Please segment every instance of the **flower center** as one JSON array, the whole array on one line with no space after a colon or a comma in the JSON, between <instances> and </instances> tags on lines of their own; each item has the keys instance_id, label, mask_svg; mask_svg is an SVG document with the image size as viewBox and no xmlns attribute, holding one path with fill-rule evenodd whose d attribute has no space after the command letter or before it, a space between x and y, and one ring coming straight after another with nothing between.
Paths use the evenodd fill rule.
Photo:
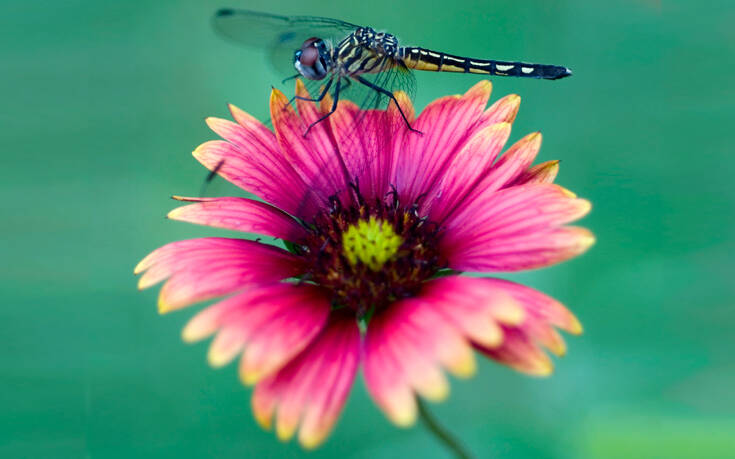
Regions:
<instances>
[{"instance_id":1,"label":"flower center","mask_svg":"<svg viewBox=\"0 0 735 459\"><path fill-rule=\"evenodd\" d=\"M309 235L306 242L301 248L309 267L304 280L316 283L332 291L332 306L351 308L359 318L373 310L384 307L397 300L415 295L425 281L433 276L447 264L440 258L438 248L440 233L438 227L417 214L417 205L403 206L395 199L377 200L369 205L360 197L358 205L346 208L335 201L334 207L320 214L308 225Z\"/></svg>"},{"instance_id":2,"label":"flower center","mask_svg":"<svg viewBox=\"0 0 735 459\"><path fill-rule=\"evenodd\" d=\"M350 264L354 267L359 261L373 271L379 271L387 261L394 257L403 241L401 237L397 235L389 222L377 219L371 215L368 221L362 220L355 224L349 226L343 236L343 252Z\"/></svg>"}]
</instances>

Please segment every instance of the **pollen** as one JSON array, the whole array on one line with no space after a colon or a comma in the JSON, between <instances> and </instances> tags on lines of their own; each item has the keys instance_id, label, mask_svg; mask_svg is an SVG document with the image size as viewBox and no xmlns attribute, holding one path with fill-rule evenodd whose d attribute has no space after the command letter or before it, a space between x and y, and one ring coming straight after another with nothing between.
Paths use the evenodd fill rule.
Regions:
<instances>
[{"instance_id":1,"label":"pollen","mask_svg":"<svg viewBox=\"0 0 735 459\"><path fill-rule=\"evenodd\" d=\"M331 292L332 307L353 309L358 317L364 317L368 312L383 308L400 299L415 296L420 290L424 282L446 267L446 261L440 258L438 250L441 233L439 226L420 216L417 210L418 204L403 205L394 193L369 202L359 192L359 188L354 185L355 201L346 206L336 199L332 199L332 207L319 213L306 226L309 234L303 244L294 248L305 260L309 270L303 277L303 282L311 282Z\"/></svg>"},{"instance_id":2,"label":"pollen","mask_svg":"<svg viewBox=\"0 0 735 459\"><path fill-rule=\"evenodd\" d=\"M343 234L343 253L352 266L362 263L375 272L381 270L385 263L394 258L403 242L403 238L396 233L391 223L372 216L367 221L363 220L349 226Z\"/></svg>"}]
</instances>

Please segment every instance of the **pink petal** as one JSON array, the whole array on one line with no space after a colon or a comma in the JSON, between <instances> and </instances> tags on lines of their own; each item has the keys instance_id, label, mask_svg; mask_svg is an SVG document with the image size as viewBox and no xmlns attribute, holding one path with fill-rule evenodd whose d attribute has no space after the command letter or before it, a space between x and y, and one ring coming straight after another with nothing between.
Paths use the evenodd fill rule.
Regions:
<instances>
[{"instance_id":1,"label":"pink petal","mask_svg":"<svg viewBox=\"0 0 735 459\"><path fill-rule=\"evenodd\" d=\"M156 250L143 259L135 269L136 274L145 271L139 282L139 288L146 288L170 277L159 294L159 311L163 313L200 301L228 294L252 284L263 284L295 276L303 272L303 260L279 248L248 240L221 238L201 238L170 243Z\"/></svg>"},{"instance_id":2,"label":"pink petal","mask_svg":"<svg viewBox=\"0 0 735 459\"><path fill-rule=\"evenodd\" d=\"M280 439L287 440L293 436L300 424L299 441L305 448L314 448L324 441L334 425L345 402L355 377L359 360L360 333L354 318L333 313L326 328L322 332L305 350L277 373L260 382L255 389L252 400L253 411L257 421L266 428L270 428L275 416L277 434Z\"/></svg>"},{"instance_id":3,"label":"pink petal","mask_svg":"<svg viewBox=\"0 0 735 459\"><path fill-rule=\"evenodd\" d=\"M433 221L441 222L464 198L466 194L477 186L477 182L491 169L493 162L510 135L511 127L510 123L497 123L480 130L470 139L453 159L446 169L440 182L426 201L429 207L428 214Z\"/></svg>"},{"instance_id":4,"label":"pink petal","mask_svg":"<svg viewBox=\"0 0 735 459\"><path fill-rule=\"evenodd\" d=\"M412 394L414 390L428 399L439 400L448 395L448 384L440 369L443 366L459 376L469 376L475 371L474 359L469 345L456 328L430 306L417 298L400 301L371 319L366 338L364 376L369 393L390 420L400 426L409 426L416 420L416 403Z\"/></svg>"},{"instance_id":5,"label":"pink petal","mask_svg":"<svg viewBox=\"0 0 735 459\"><path fill-rule=\"evenodd\" d=\"M545 231L539 231L493 239L475 239L475 246L468 245L454 250L449 266L456 270L480 272L504 272L539 268L555 264L575 257L585 252L595 241L594 236L586 228L572 227L564 227Z\"/></svg>"},{"instance_id":6,"label":"pink petal","mask_svg":"<svg viewBox=\"0 0 735 459\"><path fill-rule=\"evenodd\" d=\"M229 122L218 123L215 118L208 119L208 123L212 129L222 137L243 148L243 151L256 153L260 151L267 151L270 157L275 157L279 156L279 149L275 136L271 130L258 120L230 103L228 107L233 118L241 129Z\"/></svg>"},{"instance_id":7,"label":"pink petal","mask_svg":"<svg viewBox=\"0 0 735 459\"><path fill-rule=\"evenodd\" d=\"M490 278L481 280L487 286L486 288L494 290L501 290L508 294L519 304L523 305L524 309L531 312L536 316L553 325L573 334L579 334L583 331L581 325L574 315L559 302L548 296L531 288L505 280Z\"/></svg>"},{"instance_id":8,"label":"pink petal","mask_svg":"<svg viewBox=\"0 0 735 459\"><path fill-rule=\"evenodd\" d=\"M409 96L404 91L399 91L394 94L398 102L398 106L395 104L390 104L387 109L387 125L390 132L384 134L390 145L386 147L387 153L392 156L392 164L389 168L388 183L388 187L385 191L391 191L390 187L396 186L396 171L398 170L399 164L406 160L405 157L407 149L407 141L417 134L409 130L405 122L398 109L399 105L409 124L414 127L416 120L415 109Z\"/></svg>"},{"instance_id":9,"label":"pink petal","mask_svg":"<svg viewBox=\"0 0 735 459\"><path fill-rule=\"evenodd\" d=\"M511 183L529 167L535 158L540 148L542 137L540 133L534 133L528 135L509 148L475 186L464 197L464 203L475 203L483 196L498 190Z\"/></svg>"},{"instance_id":10,"label":"pink petal","mask_svg":"<svg viewBox=\"0 0 735 459\"><path fill-rule=\"evenodd\" d=\"M482 114L474 128L478 130L483 129L494 124L504 122L512 124L514 121L520 106L521 99L518 95L510 94L498 100L492 105Z\"/></svg>"},{"instance_id":11,"label":"pink petal","mask_svg":"<svg viewBox=\"0 0 735 459\"><path fill-rule=\"evenodd\" d=\"M516 302L512 296L501 289L487 288L487 284L475 278L456 276L447 276L427 282L421 291L420 298L457 327L470 340L490 348L499 346L503 339L501 324L509 320L516 323L521 323L524 315L523 308Z\"/></svg>"},{"instance_id":12,"label":"pink petal","mask_svg":"<svg viewBox=\"0 0 735 459\"><path fill-rule=\"evenodd\" d=\"M502 130L503 125L508 124L508 129L513 122L518 111L520 103L520 97L512 94L502 98L495 103L484 112L473 125L468 126L467 139L474 139L482 132L494 128ZM464 198L466 192L475 188L480 179L484 178L492 167L492 162L497 154L497 150L491 153L487 153L487 161L482 168L473 170L475 176L471 187L466 187L463 193L459 193L458 199ZM451 177L454 171L449 168L444 168L442 175ZM432 185L431 190L440 197L442 193L436 193L436 185ZM441 206L451 211L452 206L448 203ZM494 144L486 147L478 146L476 148L495 148ZM497 141L502 140L498 138L492 140ZM503 142L507 141L507 137Z\"/></svg>"},{"instance_id":13,"label":"pink petal","mask_svg":"<svg viewBox=\"0 0 735 459\"><path fill-rule=\"evenodd\" d=\"M210 364L219 367L228 363L245 349L241 363L241 376L246 384L252 384L260 379L277 371L308 345L324 326L330 309L329 301L323 290L310 284L300 284L279 283L272 285L253 288L225 300L202 311L189 322L183 332L184 339L190 341L206 337L216 329L220 330L210 347L208 356Z\"/></svg>"},{"instance_id":14,"label":"pink petal","mask_svg":"<svg viewBox=\"0 0 735 459\"><path fill-rule=\"evenodd\" d=\"M401 152L408 134L407 126L395 103L391 102L385 110L374 109L360 110L358 106L349 100L341 100L335 112L327 119L344 163L348 180L358 186L362 197L369 201L383 199L390 190L398 158L395 152ZM398 91L394 95L402 111L409 123L414 124L415 112L410 99L404 92ZM334 100L328 95L320 103L321 113L327 113L331 108ZM344 202L347 193L341 193L339 198Z\"/></svg>"},{"instance_id":15,"label":"pink petal","mask_svg":"<svg viewBox=\"0 0 735 459\"><path fill-rule=\"evenodd\" d=\"M566 352L566 345L560 334L547 322L531 314L528 317L519 328L536 343L548 349L558 356L563 356Z\"/></svg>"},{"instance_id":16,"label":"pink petal","mask_svg":"<svg viewBox=\"0 0 735 459\"><path fill-rule=\"evenodd\" d=\"M256 195L288 213L299 216L310 215L317 211L318 205L300 177L286 161L279 151L255 150L257 143L253 142L249 149L223 141L209 141L200 145L192 154L195 158L210 170L217 170L219 175L239 187ZM236 125L222 120L215 121L210 118L209 124L218 128L224 126L234 129Z\"/></svg>"},{"instance_id":17,"label":"pink petal","mask_svg":"<svg viewBox=\"0 0 735 459\"><path fill-rule=\"evenodd\" d=\"M528 266L540 266L583 252L595 241L590 233L582 229L557 229L561 225L577 219L586 214L590 208L589 201L574 198L570 192L556 185L542 184L531 184L485 193L456 211L446 222L446 231L441 243L442 252L449 259L450 267L461 270L466 270L496 265L495 269L523 269ZM518 254L518 266L508 265ZM505 256L503 261L493 260L493 256ZM533 260L534 253L538 253L538 260Z\"/></svg>"},{"instance_id":18,"label":"pink petal","mask_svg":"<svg viewBox=\"0 0 735 459\"><path fill-rule=\"evenodd\" d=\"M195 151L195 157L211 170L219 166L218 172L225 178L281 208L292 213L294 209L298 209L305 206L304 201L311 197L308 187L300 178L281 150L274 134L261 123L235 106L230 105L231 113L238 123L216 118L207 118L207 124L216 133L236 147L231 153L224 157L218 157L215 149L210 156L207 150ZM289 190L288 194L283 190Z\"/></svg>"},{"instance_id":19,"label":"pink petal","mask_svg":"<svg viewBox=\"0 0 735 459\"><path fill-rule=\"evenodd\" d=\"M168 218L198 224L270 236L296 242L303 240L307 234L304 228L286 213L270 205L250 199L235 197L209 198L192 198L175 196L174 199L196 203L175 209L168 214Z\"/></svg>"},{"instance_id":20,"label":"pink petal","mask_svg":"<svg viewBox=\"0 0 735 459\"><path fill-rule=\"evenodd\" d=\"M247 304L254 292L259 289L256 287L235 295L205 308L195 315L186 325L182 331L182 339L186 342L192 343L206 338L213 334L226 323L233 318L232 312L241 309L241 304Z\"/></svg>"},{"instance_id":21,"label":"pink petal","mask_svg":"<svg viewBox=\"0 0 735 459\"><path fill-rule=\"evenodd\" d=\"M549 374L552 369L551 361L541 348L542 345L558 355L563 355L566 349L563 339L553 327L556 326L575 333L581 332L581 327L575 317L557 301L533 289L504 280L455 276L448 276L427 283L420 295L425 302L440 311L461 328L477 348L490 357L521 371L539 375ZM489 319L500 323L502 340L494 343L483 342L472 335L470 331L475 322Z\"/></svg>"},{"instance_id":22,"label":"pink petal","mask_svg":"<svg viewBox=\"0 0 735 459\"><path fill-rule=\"evenodd\" d=\"M438 99L429 104L411 126L424 134L406 133L407 139L400 152L394 183L397 187L403 203L412 203L423 193L430 190L446 166L463 145L468 141L472 134L472 128L480 117L490 95L492 85L487 81L481 81L462 96L451 96Z\"/></svg>"},{"instance_id":23,"label":"pink petal","mask_svg":"<svg viewBox=\"0 0 735 459\"><path fill-rule=\"evenodd\" d=\"M259 143L259 148L268 150L275 153L278 152L278 148L276 138L272 131L259 120L232 104L227 104L233 119L241 126L252 133L251 134Z\"/></svg>"},{"instance_id":24,"label":"pink petal","mask_svg":"<svg viewBox=\"0 0 735 459\"><path fill-rule=\"evenodd\" d=\"M534 183L553 183L559 171L559 160L552 160L534 166L521 173L509 186L513 186Z\"/></svg>"},{"instance_id":25,"label":"pink petal","mask_svg":"<svg viewBox=\"0 0 735 459\"><path fill-rule=\"evenodd\" d=\"M246 385L254 384L278 370L304 349L325 326L330 309L330 300L320 288L307 284L292 287L293 293L290 297L279 293L273 294L264 305L270 306L275 301L281 302L280 307L285 310L282 314L273 317L262 325L256 328L256 332L248 342L240 364L240 377Z\"/></svg>"},{"instance_id":26,"label":"pink petal","mask_svg":"<svg viewBox=\"0 0 735 459\"><path fill-rule=\"evenodd\" d=\"M542 230L562 225L578 219L587 214L592 206L587 200L577 198L574 194L559 186L551 184L530 184L484 193L472 202L467 202L445 222L448 229L445 239L448 241L481 235L496 237L511 235L522 232Z\"/></svg>"},{"instance_id":27,"label":"pink petal","mask_svg":"<svg viewBox=\"0 0 735 459\"><path fill-rule=\"evenodd\" d=\"M504 340L501 346L491 349L480 346L475 347L489 357L518 371L532 375L539 376L547 376L553 371L553 364L547 355L537 346L533 342L522 330L508 327L504 327Z\"/></svg>"},{"instance_id":28,"label":"pink petal","mask_svg":"<svg viewBox=\"0 0 735 459\"><path fill-rule=\"evenodd\" d=\"M415 120L415 109L409 96L403 91L396 91L394 95L402 112L411 126ZM390 103L387 108L388 115L398 121L404 122L402 117L395 103Z\"/></svg>"},{"instance_id":29,"label":"pink petal","mask_svg":"<svg viewBox=\"0 0 735 459\"><path fill-rule=\"evenodd\" d=\"M400 136L401 125L396 126L395 118L391 116L391 111L375 110L361 110L351 101L346 100L339 102L337 110L328 119L343 158L350 180L359 184L361 194L368 200L382 198L389 188L393 168L394 136Z\"/></svg>"},{"instance_id":30,"label":"pink petal","mask_svg":"<svg viewBox=\"0 0 735 459\"><path fill-rule=\"evenodd\" d=\"M269 304L267 293L283 285L294 286L290 284L280 283L271 286L253 287L222 301L199 313L188 323L183 332L184 338L189 340L196 337L205 337L217 330L219 331L209 347L208 360L211 366L219 367L227 364L239 354L256 331L275 317L288 312L285 301ZM206 314L210 308L218 308L214 314Z\"/></svg>"},{"instance_id":31,"label":"pink petal","mask_svg":"<svg viewBox=\"0 0 735 459\"><path fill-rule=\"evenodd\" d=\"M342 159L336 146L326 132L327 122L315 124L307 134L307 127L319 118L319 113L314 103L298 100L299 115L292 107L283 93L275 89L271 93L270 111L273 123L281 150L313 194L317 201L325 205L329 203L329 198L336 193L347 189L344 166ZM297 94L308 97L303 86L297 83Z\"/></svg>"},{"instance_id":32,"label":"pink petal","mask_svg":"<svg viewBox=\"0 0 735 459\"><path fill-rule=\"evenodd\" d=\"M375 402L392 422L400 426L409 426L414 424L417 416L417 404L410 384L404 373L401 363L397 360L389 346L389 338L385 330L386 326L384 321L377 321L374 317L368 328L365 344L364 378L368 390Z\"/></svg>"}]
</instances>

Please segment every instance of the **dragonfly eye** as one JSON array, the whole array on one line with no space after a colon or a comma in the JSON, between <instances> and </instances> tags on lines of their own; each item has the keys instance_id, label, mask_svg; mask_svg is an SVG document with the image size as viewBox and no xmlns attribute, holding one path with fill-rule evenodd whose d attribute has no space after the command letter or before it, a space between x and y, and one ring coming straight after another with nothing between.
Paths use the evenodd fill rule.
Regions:
<instances>
[{"instance_id":1,"label":"dragonfly eye","mask_svg":"<svg viewBox=\"0 0 735 459\"><path fill-rule=\"evenodd\" d=\"M311 47L300 50L299 60L302 65L310 67L314 65L319 57L319 53L317 49L313 47Z\"/></svg>"},{"instance_id":2,"label":"dragonfly eye","mask_svg":"<svg viewBox=\"0 0 735 459\"><path fill-rule=\"evenodd\" d=\"M322 52L326 53L326 49L323 40L314 37L305 40L300 49L295 51L294 58L294 65L301 75L308 79L317 80L323 79L327 73L327 62Z\"/></svg>"}]
</instances>

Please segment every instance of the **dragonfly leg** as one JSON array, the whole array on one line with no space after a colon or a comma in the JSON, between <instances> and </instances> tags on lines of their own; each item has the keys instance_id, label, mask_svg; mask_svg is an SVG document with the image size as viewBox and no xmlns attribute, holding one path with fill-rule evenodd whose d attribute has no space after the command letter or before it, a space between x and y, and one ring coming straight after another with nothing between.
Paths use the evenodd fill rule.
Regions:
<instances>
[{"instance_id":1,"label":"dragonfly leg","mask_svg":"<svg viewBox=\"0 0 735 459\"><path fill-rule=\"evenodd\" d=\"M334 77L327 82L319 96L317 98L313 98L303 97L295 95L291 100L290 102L291 102L295 99L297 99L312 102L319 102L325 97L329 90L334 80Z\"/></svg>"},{"instance_id":2,"label":"dragonfly leg","mask_svg":"<svg viewBox=\"0 0 735 459\"><path fill-rule=\"evenodd\" d=\"M381 87L374 84L368 80L358 75L353 77L359 82L364 85L390 98L395 104L400 114L407 126L410 131L422 134L422 132L412 128L408 120L398 102L393 94L389 91Z\"/></svg>"},{"instance_id":3,"label":"dragonfly leg","mask_svg":"<svg viewBox=\"0 0 735 459\"><path fill-rule=\"evenodd\" d=\"M294 79L295 79L302 75L299 73L297 73L293 75L282 80L281 84L285 84L286 82L291 80Z\"/></svg>"},{"instance_id":4,"label":"dragonfly leg","mask_svg":"<svg viewBox=\"0 0 735 459\"><path fill-rule=\"evenodd\" d=\"M325 114L314 122L310 124L304 133L302 137L306 137L311 128L323 121L333 114L336 110L338 105L339 99L339 95L341 87L341 78L338 78L335 87L334 94L334 98L332 106L329 112ZM322 93L326 93L326 89L325 91Z\"/></svg>"}]
</instances>

